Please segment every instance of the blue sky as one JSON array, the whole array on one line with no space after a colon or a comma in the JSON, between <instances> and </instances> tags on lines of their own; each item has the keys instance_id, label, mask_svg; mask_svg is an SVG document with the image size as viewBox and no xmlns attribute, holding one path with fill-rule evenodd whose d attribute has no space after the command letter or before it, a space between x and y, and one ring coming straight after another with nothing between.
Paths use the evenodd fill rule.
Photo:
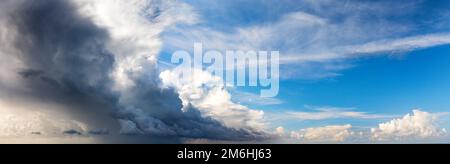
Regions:
<instances>
[{"instance_id":1,"label":"blue sky","mask_svg":"<svg viewBox=\"0 0 450 164\"><path fill-rule=\"evenodd\" d=\"M280 98L286 103L281 105L281 108L287 109L304 110L304 105L352 107L359 111L380 114L402 115L409 112L413 109L419 108L431 112L449 112L450 106L447 101L450 92L450 72L448 69L450 58L447 54L450 52L450 46L437 47L410 53L406 56L400 59L396 59L379 57L354 61L356 65L354 68L343 71L341 76L317 81L310 81L288 80L283 82ZM272 109L277 111L277 106Z\"/></svg>"},{"instance_id":2,"label":"blue sky","mask_svg":"<svg viewBox=\"0 0 450 164\"><path fill-rule=\"evenodd\" d=\"M183 30L166 31L165 36L167 42L161 60L168 60L173 50L186 48L193 42L203 42L207 49L220 50L241 46L257 49L280 50L282 58L287 57L287 62L281 64L281 91L273 104L261 103L239 99L246 96L239 96L240 92L259 94L256 88L239 88L234 91L235 100L251 108L266 111L265 117L275 117L271 123L272 127L282 126L286 129L293 130L311 127L350 124L354 127L372 127L395 118L400 118L416 109L432 113L441 113L440 127L450 129L449 117L442 113L450 112L450 105L447 100L450 95L450 71L448 67L450 61L448 39L445 39L450 31L450 2L429 0L373 1L351 1L312 0L260 1L255 0L243 1L236 0L224 1L190 0L188 2L199 15L200 21L193 25L182 26ZM318 108L331 108L335 111L350 111L379 116L375 118L352 118L345 117L308 120L277 118L281 112L319 112ZM169 42L177 39L183 40L185 45L177 45ZM318 56L323 58L308 60L312 56ZM227 41L217 41L217 38L225 38ZM256 35L248 37L249 33ZM256 40L258 43L248 43Z\"/></svg>"}]
</instances>

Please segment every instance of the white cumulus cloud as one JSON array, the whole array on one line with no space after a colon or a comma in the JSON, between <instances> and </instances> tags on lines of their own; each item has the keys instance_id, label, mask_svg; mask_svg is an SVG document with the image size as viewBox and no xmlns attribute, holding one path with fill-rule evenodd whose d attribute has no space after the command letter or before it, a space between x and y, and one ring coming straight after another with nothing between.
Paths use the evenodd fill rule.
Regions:
<instances>
[{"instance_id":1,"label":"white cumulus cloud","mask_svg":"<svg viewBox=\"0 0 450 164\"><path fill-rule=\"evenodd\" d=\"M402 118L396 119L390 121L385 123L379 124L379 126L371 129L372 138L376 140L388 140L395 139L393 140L408 139L420 139L434 137L440 137L446 134L446 129L440 129L436 124L438 117L436 114L432 114L427 112L425 112L418 110L413 110L413 114L408 114Z\"/></svg>"},{"instance_id":2,"label":"white cumulus cloud","mask_svg":"<svg viewBox=\"0 0 450 164\"><path fill-rule=\"evenodd\" d=\"M186 108L190 105L200 110L203 116L213 118L218 120L229 127L236 128L240 128L260 131L261 130L265 129L265 124L263 120L264 115L263 111L254 110L242 105L232 102L230 93L226 89L224 85L223 80L219 77L211 75L210 73L199 70L194 70L194 73L185 80L180 80L181 72L175 71L165 71L161 73L160 77L166 87L172 87L176 88L183 102L183 106Z\"/></svg>"},{"instance_id":3,"label":"white cumulus cloud","mask_svg":"<svg viewBox=\"0 0 450 164\"><path fill-rule=\"evenodd\" d=\"M125 90L135 85L134 79L140 77L144 74L154 73L155 62L163 43L160 38L160 34L169 28L178 24L191 24L197 22L197 16L190 5L178 1L146 0L110 0L106 1L88 0L73 1L79 6L80 12L86 16L91 17L98 26L106 28L110 34L112 38L108 45L108 49L112 51L115 56L116 62L114 71L111 75L114 80L114 89L121 91Z\"/></svg>"}]
</instances>

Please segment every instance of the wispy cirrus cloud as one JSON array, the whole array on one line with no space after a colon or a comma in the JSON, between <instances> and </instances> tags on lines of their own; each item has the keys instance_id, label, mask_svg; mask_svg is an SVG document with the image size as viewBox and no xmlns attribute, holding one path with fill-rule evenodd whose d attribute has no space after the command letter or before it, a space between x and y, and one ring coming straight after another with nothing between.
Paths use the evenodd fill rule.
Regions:
<instances>
[{"instance_id":1,"label":"wispy cirrus cloud","mask_svg":"<svg viewBox=\"0 0 450 164\"><path fill-rule=\"evenodd\" d=\"M399 53L417 50L418 49L422 49L437 46L445 45L450 44L450 33L434 33L436 34L420 35L402 38L394 39L383 40L371 42L360 45L343 47L341 51L348 52L345 54L365 54L369 55L374 54L386 53L390 54L395 53Z\"/></svg>"},{"instance_id":2,"label":"wispy cirrus cloud","mask_svg":"<svg viewBox=\"0 0 450 164\"><path fill-rule=\"evenodd\" d=\"M421 1L404 2L400 4L390 1L368 2L345 1L345 3L337 1L307 1L297 10L284 7L286 12L271 11L278 17L269 17L268 21L259 22L244 26L229 27L227 31L215 29L211 26L201 24L174 29L165 34L163 38L168 42L167 49L180 49L191 50L194 42L203 42L205 49L225 51L230 49L237 50L277 50L281 52L280 62L282 71L280 77L285 78L296 78L317 79L338 76L340 71L352 67L349 61L356 58L369 56L390 55L438 46L450 44L449 33L440 31L421 33L414 32L422 22L402 22L398 20L390 19L390 17L401 17L420 10ZM217 5L225 2L212 2L214 7L219 8L227 5ZM273 5L269 1L259 5ZM286 3L295 3L290 1ZM374 19L378 21L370 21Z\"/></svg>"},{"instance_id":3,"label":"wispy cirrus cloud","mask_svg":"<svg viewBox=\"0 0 450 164\"><path fill-rule=\"evenodd\" d=\"M356 111L356 108L352 108L330 107L323 107L305 106L310 112L292 111L286 111L274 114L273 119L282 120L296 120L300 121L313 120L320 120L341 119L379 119L394 118L394 115L386 115L374 114L363 112Z\"/></svg>"},{"instance_id":4,"label":"wispy cirrus cloud","mask_svg":"<svg viewBox=\"0 0 450 164\"><path fill-rule=\"evenodd\" d=\"M412 36L408 37L394 39L390 39L370 42L358 45L350 45L339 47L334 48L330 51L316 54L305 54L287 55L281 58L282 63L289 64L311 62L325 62L335 60L340 60L356 58L364 56L383 55L391 55L400 54L416 50L428 48L437 46L446 45L450 44L450 33L435 33L433 34Z\"/></svg>"}]
</instances>

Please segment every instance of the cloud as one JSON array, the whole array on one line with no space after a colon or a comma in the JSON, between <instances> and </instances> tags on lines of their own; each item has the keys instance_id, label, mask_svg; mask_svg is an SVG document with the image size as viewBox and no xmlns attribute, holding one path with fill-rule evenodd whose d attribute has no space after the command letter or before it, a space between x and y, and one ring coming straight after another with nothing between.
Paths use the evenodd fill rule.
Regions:
<instances>
[{"instance_id":1,"label":"cloud","mask_svg":"<svg viewBox=\"0 0 450 164\"><path fill-rule=\"evenodd\" d=\"M231 94L227 91L221 78L212 75L208 72L198 70L194 70L194 73L186 79L182 80L179 78L183 72L175 70L162 72L160 76L165 87L174 87L176 88L185 107L192 106L199 109L202 115L216 119L230 127L242 128L262 132L265 128L265 124L263 118L264 112L251 109L239 104L233 102L231 98Z\"/></svg>"},{"instance_id":2,"label":"cloud","mask_svg":"<svg viewBox=\"0 0 450 164\"><path fill-rule=\"evenodd\" d=\"M230 89L232 90L229 91L232 96L231 99L235 102L236 102L249 105L277 105L285 103L281 100L276 98L269 98L261 97L260 95L252 93L239 91Z\"/></svg>"},{"instance_id":3,"label":"cloud","mask_svg":"<svg viewBox=\"0 0 450 164\"><path fill-rule=\"evenodd\" d=\"M355 134L351 130L352 126L350 125L333 125L331 126L319 127L315 128L311 128L303 129L299 131L292 131L291 134L291 138L307 141L324 142L342 142L353 135Z\"/></svg>"},{"instance_id":4,"label":"cloud","mask_svg":"<svg viewBox=\"0 0 450 164\"><path fill-rule=\"evenodd\" d=\"M160 33L179 24L190 24L197 21L195 13L189 5L179 1L137 0L126 1L116 0L107 1L83 0L60 1L56 0L24 0L12 1L8 0L0 3L7 5L8 10L2 10L0 17L1 59L12 59L0 73L0 85L1 93L9 93L25 105L30 100L60 105L60 109L54 109L59 113L84 118L83 122L96 129L106 127L125 134L152 135L179 138L201 138L231 140L245 140L258 138L264 135L258 132L234 127L232 123L227 125L202 113L198 109L191 106L183 106L178 94L171 88L160 89L159 71L155 59L159 53L162 45ZM228 103L240 110L246 115L245 107ZM259 125L252 119L246 122L245 126ZM256 117L260 117L260 112L250 112ZM39 128L31 128L41 132Z\"/></svg>"},{"instance_id":5,"label":"cloud","mask_svg":"<svg viewBox=\"0 0 450 164\"><path fill-rule=\"evenodd\" d=\"M198 17L190 6L184 3L175 1L147 0L132 0L128 1L116 0L106 1L84 0L79 0L74 2L78 5L78 10L82 15L93 19L93 22L99 27L107 29L111 38L108 43L107 47L114 55L116 61L111 76L114 81L113 88L120 92L136 85L135 78L142 78L149 74L157 74L155 68L155 63L151 60L158 56L163 43L159 36L163 32L168 28L177 24L191 24L197 22Z\"/></svg>"},{"instance_id":6,"label":"cloud","mask_svg":"<svg viewBox=\"0 0 450 164\"><path fill-rule=\"evenodd\" d=\"M446 45L450 44L450 34L446 33L432 33L434 34L421 35L405 37L404 38L390 39L375 41L362 44L352 45L344 45L332 48L328 52L324 52L316 54L289 54L280 59L283 63L287 64L291 64L309 62L324 62L336 60L340 60L357 58L365 56L386 55L392 55L405 53L420 49L424 49L437 46Z\"/></svg>"},{"instance_id":7,"label":"cloud","mask_svg":"<svg viewBox=\"0 0 450 164\"><path fill-rule=\"evenodd\" d=\"M344 3L333 1L320 1L316 2L306 1L301 3L289 1L285 4L293 3L292 6L300 6L301 10L291 9L288 5L271 10L277 16L269 16L262 14L257 18L264 21L255 22L248 24L231 26L224 29L216 28L215 24L222 24L212 20L207 24L199 24L171 30L162 36L167 43L168 52L181 49L190 51L194 42L203 42L206 50L273 50L280 51L281 78L317 79L340 76L339 71L353 67L351 60L356 58L380 55L389 55L437 46L450 44L449 34L444 32L416 33L418 22L401 22L391 19L393 17L405 17L410 14L420 11L420 2L414 1L400 4L391 1L365 2L348 1ZM266 7L276 5L271 2L256 2L255 9L245 12L230 10L228 14L222 7L230 5L231 2L214 2L211 6L225 15L248 14L262 10ZM213 15L215 13L204 13Z\"/></svg>"},{"instance_id":8,"label":"cloud","mask_svg":"<svg viewBox=\"0 0 450 164\"><path fill-rule=\"evenodd\" d=\"M47 137L62 137L62 133L69 130L84 131L88 129L88 127L86 124L64 115L44 109L53 108L58 108L57 106L53 106L49 105L44 106L36 104L30 104L26 107L18 105L14 102L10 101L9 102L5 102L0 99L0 138L28 137L36 135ZM28 109L33 109L31 111Z\"/></svg>"},{"instance_id":9,"label":"cloud","mask_svg":"<svg viewBox=\"0 0 450 164\"><path fill-rule=\"evenodd\" d=\"M275 130L275 134L280 137L283 137L285 135L285 131L284 127L277 127Z\"/></svg>"},{"instance_id":10,"label":"cloud","mask_svg":"<svg viewBox=\"0 0 450 164\"><path fill-rule=\"evenodd\" d=\"M109 130L104 128L105 129L97 129L91 130L87 133L89 134L94 135L109 135L110 133L110 131Z\"/></svg>"},{"instance_id":11,"label":"cloud","mask_svg":"<svg viewBox=\"0 0 450 164\"><path fill-rule=\"evenodd\" d=\"M181 104L178 96L170 89L161 90L159 87L159 74L153 59L158 55L162 44L159 35L168 28L174 27L177 24L192 24L197 22L197 16L191 7L187 4L174 1L130 1L126 2L120 1L102 2L90 1L86 4L83 3L83 13L94 17L94 22L101 27L106 27L111 34L112 39L108 48L115 54L116 64L111 76L114 82L113 87L113 91L120 92L119 103L122 107L118 117L122 120L127 119L133 122L133 125L129 122L125 125L130 125L132 131L138 133L160 135L179 135L189 137L199 137L229 139L234 139L230 136L239 136L239 130L231 130L234 128L240 129L242 127L225 124L225 127L214 120L204 119L210 115L202 115L196 112L198 109L192 108L186 104ZM239 139L244 138L252 133L242 133L242 137L238 137ZM216 135L216 133L226 133L235 133L227 136L227 134ZM148 99L155 99L149 103ZM144 11L143 15L138 14ZM123 129L126 132L131 130ZM133 130L135 126L138 130ZM188 129L198 129L191 131Z\"/></svg>"},{"instance_id":12,"label":"cloud","mask_svg":"<svg viewBox=\"0 0 450 164\"><path fill-rule=\"evenodd\" d=\"M139 129L135 123L129 120L119 120L121 127L121 129L120 133L126 135L136 135L143 134L143 132Z\"/></svg>"},{"instance_id":13,"label":"cloud","mask_svg":"<svg viewBox=\"0 0 450 164\"><path fill-rule=\"evenodd\" d=\"M378 140L390 140L413 139L420 139L437 137L441 137L447 134L446 129L441 129L435 124L438 118L436 114L432 114L427 112L425 112L418 110L413 110L413 113L405 115L403 118L395 119L385 123L379 124L377 128L372 128L371 131L373 139Z\"/></svg>"},{"instance_id":14,"label":"cloud","mask_svg":"<svg viewBox=\"0 0 450 164\"><path fill-rule=\"evenodd\" d=\"M65 131L64 130L63 134L70 135L83 135L81 134L83 133L76 130L73 129Z\"/></svg>"},{"instance_id":15,"label":"cloud","mask_svg":"<svg viewBox=\"0 0 450 164\"><path fill-rule=\"evenodd\" d=\"M312 110L314 111L312 112L301 112L293 111L283 112L275 114L273 114L273 118L278 120L280 119L285 120L289 119L290 120L319 120L340 119L380 119L391 118L395 116L388 115L384 115L372 114L365 112L354 111L357 109L353 108L328 107L321 107L307 106L307 109Z\"/></svg>"},{"instance_id":16,"label":"cloud","mask_svg":"<svg viewBox=\"0 0 450 164\"><path fill-rule=\"evenodd\" d=\"M439 118L443 115L447 115L447 113L434 113L434 114L417 110L413 110L413 113L398 119L394 119L388 122L379 124L378 127L373 128L365 127L355 127L349 124L345 125L331 125L320 127L305 128L298 131L291 131L289 138L284 137L281 135L276 135L287 140L290 139L294 139L293 143L300 141L317 143L338 142L343 142L348 141L362 143L382 143L388 141L432 141L436 138L436 142L448 135L446 129L439 128L437 124ZM275 134L284 134L284 128L280 127L276 129Z\"/></svg>"},{"instance_id":17,"label":"cloud","mask_svg":"<svg viewBox=\"0 0 450 164\"><path fill-rule=\"evenodd\" d=\"M402 38L396 39L385 40L370 42L362 45L350 46L342 48L345 54L368 54L391 53L398 53L405 52L437 46L450 44L450 33L437 33L435 34L421 35Z\"/></svg>"},{"instance_id":18,"label":"cloud","mask_svg":"<svg viewBox=\"0 0 450 164\"><path fill-rule=\"evenodd\" d=\"M0 71L0 102L13 97L17 103L0 106L5 112L0 116L5 123L0 124L0 133L9 136L21 136L39 132L44 136L61 135L64 131L73 130L85 133L90 129L107 128L114 132L129 135L158 136L165 138L200 138L224 140L246 140L266 138L264 112L252 109L235 102L218 78L202 73L190 82L179 82L176 72L168 71L160 74L156 60L164 47L171 49L189 49L194 41L204 42L206 49L282 50L282 63L289 66L298 64L294 72L284 71L286 77L298 75L317 78L338 76L337 71L352 67L345 61L350 58L382 53L401 52L448 44L448 33L410 34L412 27L386 20L380 20L376 23L367 22L368 15L382 13L389 16L396 15L395 11L410 12L414 7L400 10L392 8L390 12L378 12L383 8L377 3L347 3L345 8L351 10L352 14L345 13L342 6L326 1L307 1L305 10L273 11L278 15L266 22L254 22L222 31L207 25L197 13L197 9L186 2L155 0L110 0L106 1L88 0L3 0L0 6ZM303 129L294 135L309 140L326 140L341 141L351 135L351 125ZM362 112L349 111L326 111L289 113L298 118L314 120L334 118L358 118L369 119L383 117ZM389 123L374 130L373 134L390 134ZM34 111L38 106L44 108L46 104L58 106L46 110ZM276 104L280 102L272 98L265 103ZM223 8L222 1L213 6ZM262 6L274 3L262 2ZM328 11L323 14L316 11ZM31 102L40 102L37 106Z\"/></svg>"}]
</instances>

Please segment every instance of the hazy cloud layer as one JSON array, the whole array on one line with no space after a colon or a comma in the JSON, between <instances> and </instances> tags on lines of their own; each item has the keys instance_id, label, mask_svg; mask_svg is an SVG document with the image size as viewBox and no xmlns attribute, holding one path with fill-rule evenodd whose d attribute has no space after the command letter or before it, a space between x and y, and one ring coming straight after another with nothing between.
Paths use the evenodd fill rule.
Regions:
<instances>
[{"instance_id":1,"label":"hazy cloud layer","mask_svg":"<svg viewBox=\"0 0 450 164\"><path fill-rule=\"evenodd\" d=\"M350 125L334 125L332 126L327 126L323 127L311 128L303 129L299 131L295 131L291 132L291 138L292 138L305 141L328 142L342 142L344 141L355 134L355 133L351 131L352 126Z\"/></svg>"}]
</instances>

